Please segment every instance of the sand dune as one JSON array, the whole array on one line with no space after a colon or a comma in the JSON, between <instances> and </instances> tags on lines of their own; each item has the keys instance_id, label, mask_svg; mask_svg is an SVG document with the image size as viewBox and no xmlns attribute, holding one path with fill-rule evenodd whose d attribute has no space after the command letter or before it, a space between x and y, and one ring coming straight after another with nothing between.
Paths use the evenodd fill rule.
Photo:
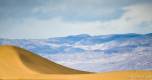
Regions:
<instances>
[{"instance_id":1,"label":"sand dune","mask_svg":"<svg viewBox=\"0 0 152 80\"><path fill-rule=\"evenodd\" d=\"M33 52L30 52L21 48L20 48L13 46L1 46L0 49L0 54L1 52L0 57L1 57L0 60L0 64L1 64L0 68L3 69L10 70L8 71L3 71L1 72L10 73L18 73L22 72L27 73L34 73L51 74L78 74L87 73L89 72L80 71L68 68L63 66L50 61L42 57L32 53Z\"/></svg>"},{"instance_id":2,"label":"sand dune","mask_svg":"<svg viewBox=\"0 0 152 80\"><path fill-rule=\"evenodd\" d=\"M0 79L39 79L64 80L152 80L152 71L118 71L114 72L98 73L93 73L82 71L71 69L55 63L48 60L44 58L26 50L14 46L10 46L6 45L8 46L0 46Z\"/></svg>"}]
</instances>

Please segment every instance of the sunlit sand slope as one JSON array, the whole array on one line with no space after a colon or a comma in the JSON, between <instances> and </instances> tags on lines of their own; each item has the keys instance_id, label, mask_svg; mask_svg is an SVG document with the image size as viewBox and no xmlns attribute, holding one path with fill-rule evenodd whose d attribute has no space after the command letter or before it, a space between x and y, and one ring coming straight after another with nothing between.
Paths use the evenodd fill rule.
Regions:
<instances>
[{"instance_id":1,"label":"sunlit sand slope","mask_svg":"<svg viewBox=\"0 0 152 80\"><path fill-rule=\"evenodd\" d=\"M68 68L50 61L44 58L30 52L21 48L16 47L12 46L0 46L0 79L28 79L26 80L36 79L61 80L152 80L152 71L149 70L145 71L118 71L114 72L96 73L92 73L76 70Z\"/></svg>"},{"instance_id":2,"label":"sunlit sand slope","mask_svg":"<svg viewBox=\"0 0 152 80\"><path fill-rule=\"evenodd\" d=\"M28 51L21 48L20 48L13 46L0 46L0 74L15 73L23 73L21 74L29 73L33 73L31 74L35 73L50 74L73 74L78 73L76 74L80 73L79 74L83 73L87 73L88 72L80 71L68 68L63 66L50 61L42 57L32 53Z\"/></svg>"}]
</instances>

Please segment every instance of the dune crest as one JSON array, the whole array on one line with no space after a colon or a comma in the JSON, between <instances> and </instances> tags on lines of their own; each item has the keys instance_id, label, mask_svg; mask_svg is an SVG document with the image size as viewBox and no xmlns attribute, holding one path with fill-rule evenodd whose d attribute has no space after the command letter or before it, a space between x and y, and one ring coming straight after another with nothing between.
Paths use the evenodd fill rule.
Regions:
<instances>
[{"instance_id":1,"label":"dune crest","mask_svg":"<svg viewBox=\"0 0 152 80\"><path fill-rule=\"evenodd\" d=\"M144 71L140 70L136 71L135 70L125 71L116 71L112 72L96 73L88 74L89 72L82 71L71 69L55 63L33 53L24 49L13 46L8 46L8 45L6 46L0 46L0 79L19 79L23 80L24 79L29 80L34 79L53 80L152 80L152 71L150 70Z\"/></svg>"},{"instance_id":2,"label":"dune crest","mask_svg":"<svg viewBox=\"0 0 152 80\"><path fill-rule=\"evenodd\" d=\"M48 60L44 58L29 51L25 50L24 49L13 46L12 46L6 45L8 46L0 46L0 69L2 69L6 71L2 71L0 72L1 74L8 73L18 73L22 72L25 73L30 73L34 74L38 73L49 74L78 74L87 73L89 72L82 71L71 69L55 63Z\"/></svg>"}]
</instances>

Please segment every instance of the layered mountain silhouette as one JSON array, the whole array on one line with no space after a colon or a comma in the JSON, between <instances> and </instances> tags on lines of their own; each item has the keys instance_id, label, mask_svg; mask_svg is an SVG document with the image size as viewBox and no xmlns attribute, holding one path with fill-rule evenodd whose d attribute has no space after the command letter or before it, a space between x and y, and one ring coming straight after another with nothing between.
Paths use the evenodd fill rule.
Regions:
<instances>
[{"instance_id":1,"label":"layered mountain silhouette","mask_svg":"<svg viewBox=\"0 0 152 80\"><path fill-rule=\"evenodd\" d=\"M0 45L15 45L40 55L52 61L54 61L60 64L70 67L74 69L83 70L93 72L103 72L107 71L126 70L152 70L152 53L151 55L152 49L152 33L146 34L127 33L129 34L119 34L99 35L92 35L84 34L76 35L72 35L61 37L57 37L45 39L0 39Z\"/></svg>"},{"instance_id":2,"label":"layered mountain silhouette","mask_svg":"<svg viewBox=\"0 0 152 80\"><path fill-rule=\"evenodd\" d=\"M29 79L27 80L34 79L41 79L58 80L131 80L129 79L138 80L136 77L145 76L140 78L142 78L142 80L151 80L151 78L149 77L145 77L146 76L150 76L152 73L152 71L118 71L114 72L98 73L94 73L82 71L71 69L67 67L63 66L48 60L42 57L24 49L18 47L7 45L2 45L4 46L0 46L0 79Z\"/></svg>"}]
</instances>

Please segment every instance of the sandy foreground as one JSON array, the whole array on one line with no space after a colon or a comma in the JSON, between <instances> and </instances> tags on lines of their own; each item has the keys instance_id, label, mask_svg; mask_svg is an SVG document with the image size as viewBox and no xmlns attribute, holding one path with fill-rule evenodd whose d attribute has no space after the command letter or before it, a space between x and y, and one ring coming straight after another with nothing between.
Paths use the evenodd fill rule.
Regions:
<instances>
[{"instance_id":1,"label":"sandy foreground","mask_svg":"<svg viewBox=\"0 0 152 80\"><path fill-rule=\"evenodd\" d=\"M152 70L144 70L146 71L141 70L135 71L136 70L128 71L118 71L110 72L98 73L94 73L82 71L71 69L55 63L44 58L24 49L13 46L3 45L4 46L0 46L0 79L18 79L20 80L25 79L29 80L33 79L37 79L60 80L152 80Z\"/></svg>"}]
</instances>

